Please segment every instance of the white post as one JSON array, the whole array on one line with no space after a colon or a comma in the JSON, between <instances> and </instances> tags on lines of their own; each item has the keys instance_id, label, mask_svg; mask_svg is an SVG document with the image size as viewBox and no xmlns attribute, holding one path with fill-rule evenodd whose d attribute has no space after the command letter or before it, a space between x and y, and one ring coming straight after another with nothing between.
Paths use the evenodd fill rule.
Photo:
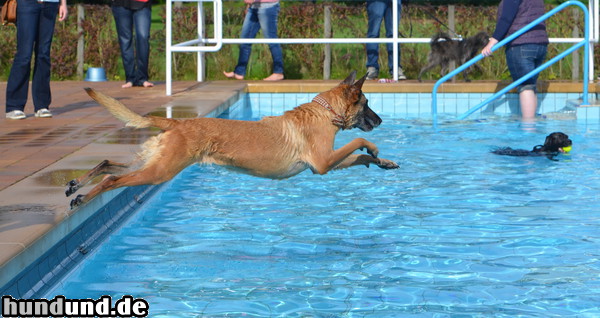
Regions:
<instances>
[{"instance_id":1,"label":"white post","mask_svg":"<svg viewBox=\"0 0 600 318\"><path fill-rule=\"evenodd\" d=\"M198 31L197 33L198 39L205 39L205 27L204 23L205 19L205 16L203 8L203 2L199 1L197 5L197 11L198 19L197 23L198 25ZM204 53L198 50L197 55L197 81L200 82L204 81L205 77L205 66ZM202 46L205 45L201 43L198 45Z\"/></svg>"},{"instance_id":2,"label":"white post","mask_svg":"<svg viewBox=\"0 0 600 318\"><path fill-rule=\"evenodd\" d=\"M167 0L166 3L166 95L169 96L172 94L172 53L171 49L172 41L172 5L171 0Z\"/></svg>"},{"instance_id":3,"label":"white post","mask_svg":"<svg viewBox=\"0 0 600 318\"><path fill-rule=\"evenodd\" d=\"M393 80L398 80L398 30L399 26L398 25L398 17L400 13L398 11L398 1L402 1L400 0L394 0L392 1L393 5Z\"/></svg>"},{"instance_id":4,"label":"white post","mask_svg":"<svg viewBox=\"0 0 600 318\"><path fill-rule=\"evenodd\" d=\"M589 81L593 82L595 78L600 77L600 72L596 73L594 65L594 48L600 41L600 0L590 0L588 4L589 8L590 38L591 42L589 46L589 72L590 76Z\"/></svg>"}]
</instances>

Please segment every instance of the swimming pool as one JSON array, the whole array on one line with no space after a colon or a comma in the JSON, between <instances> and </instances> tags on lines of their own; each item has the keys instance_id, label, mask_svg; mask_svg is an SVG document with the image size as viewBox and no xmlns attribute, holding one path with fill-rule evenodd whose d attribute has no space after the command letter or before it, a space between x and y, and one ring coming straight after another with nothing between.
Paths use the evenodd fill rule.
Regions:
<instances>
[{"instance_id":1,"label":"swimming pool","mask_svg":"<svg viewBox=\"0 0 600 318\"><path fill-rule=\"evenodd\" d=\"M379 145L381 157L398 161L400 169L389 171L356 167L319 176L306 172L287 180L275 181L236 174L214 166L191 166L145 204L142 209L44 296L64 295L68 298L93 298L129 294L149 302L151 317L253 316L317 317L478 316L566 316L591 317L600 315L600 234L599 164L600 126L578 121L542 121L532 130L523 131L517 122L507 118L446 124L435 134L426 119L395 119L384 114L384 123L370 134L358 131L342 132L338 138L338 146L360 135ZM545 158L511 158L488 153L495 146L530 148L542 142L546 134L557 130L569 134L575 145L572 153L551 161ZM260 117L264 113L243 107L233 108L226 116Z\"/></svg>"}]
</instances>

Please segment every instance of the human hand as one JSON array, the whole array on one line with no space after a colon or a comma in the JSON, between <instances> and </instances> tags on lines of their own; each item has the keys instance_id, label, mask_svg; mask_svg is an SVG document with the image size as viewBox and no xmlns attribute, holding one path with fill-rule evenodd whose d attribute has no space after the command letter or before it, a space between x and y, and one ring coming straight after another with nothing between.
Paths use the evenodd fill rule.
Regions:
<instances>
[{"instance_id":1,"label":"human hand","mask_svg":"<svg viewBox=\"0 0 600 318\"><path fill-rule=\"evenodd\" d=\"M245 0L243 1L247 4L252 4L256 1L254 0Z\"/></svg>"},{"instance_id":2,"label":"human hand","mask_svg":"<svg viewBox=\"0 0 600 318\"><path fill-rule=\"evenodd\" d=\"M68 12L66 1L61 1L59 8L59 14L58 12L59 20L59 21L63 21L67 18Z\"/></svg>"},{"instance_id":3,"label":"human hand","mask_svg":"<svg viewBox=\"0 0 600 318\"><path fill-rule=\"evenodd\" d=\"M485 56L489 56L492 55L492 50L491 52L492 47L498 43L498 42L499 41L494 38L490 38L488 44L483 48L481 53Z\"/></svg>"}]
</instances>

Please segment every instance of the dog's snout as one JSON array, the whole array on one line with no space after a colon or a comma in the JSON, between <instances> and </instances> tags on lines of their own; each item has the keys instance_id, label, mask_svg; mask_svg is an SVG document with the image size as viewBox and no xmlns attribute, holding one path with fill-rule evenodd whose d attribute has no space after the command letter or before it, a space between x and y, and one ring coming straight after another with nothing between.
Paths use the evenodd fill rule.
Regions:
<instances>
[{"instance_id":1,"label":"dog's snout","mask_svg":"<svg viewBox=\"0 0 600 318\"><path fill-rule=\"evenodd\" d=\"M382 123L382 119L373 111L369 109L371 112L373 116L372 121L373 119L373 127L377 127Z\"/></svg>"},{"instance_id":2,"label":"dog's snout","mask_svg":"<svg viewBox=\"0 0 600 318\"><path fill-rule=\"evenodd\" d=\"M366 105L365 106L362 120L359 123L358 128L364 131L370 131L374 128L379 126L382 122L382 119L371 109Z\"/></svg>"}]
</instances>

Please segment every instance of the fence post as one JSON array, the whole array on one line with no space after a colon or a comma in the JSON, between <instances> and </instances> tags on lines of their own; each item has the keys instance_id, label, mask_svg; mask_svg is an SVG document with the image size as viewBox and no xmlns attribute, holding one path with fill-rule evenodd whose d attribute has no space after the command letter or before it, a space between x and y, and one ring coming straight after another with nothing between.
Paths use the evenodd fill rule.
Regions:
<instances>
[{"instance_id":1,"label":"fence post","mask_svg":"<svg viewBox=\"0 0 600 318\"><path fill-rule=\"evenodd\" d=\"M572 53L572 80L578 80L580 77L580 71L579 73L580 65L580 54L578 50ZM573 20L577 23L579 20L579 14L580 10L576 8L572 8L573 16ZM575 25L572 32L572 37L575 38L579 38L579 31L578 24L575 24Z\"/></svg>"},{"instance_id":2,"label":"fence post","mask_svg":"<svg viewBox=\"0 0 600 318\"><path fill-rule=\"evenodd\" d=\"M324 45L324 50L323 73L323 80L329 80L331 75L331 44L328 43ZM324 38L332 38L331 19L331 5L325 5L324 10Z\"/></svg>"},{"instance_id":3,"label":"fence post","mask_svg":"<svg viewBox=\"0 0 600 318\"><path fill-rule=\"evenodd\" d=\"M78 33L77 52L77 75L81 81L84 77L84 34L82 24L85 15L84 8L82 4L77 4L77 29Z\"/></svg>"}]
</instances>

